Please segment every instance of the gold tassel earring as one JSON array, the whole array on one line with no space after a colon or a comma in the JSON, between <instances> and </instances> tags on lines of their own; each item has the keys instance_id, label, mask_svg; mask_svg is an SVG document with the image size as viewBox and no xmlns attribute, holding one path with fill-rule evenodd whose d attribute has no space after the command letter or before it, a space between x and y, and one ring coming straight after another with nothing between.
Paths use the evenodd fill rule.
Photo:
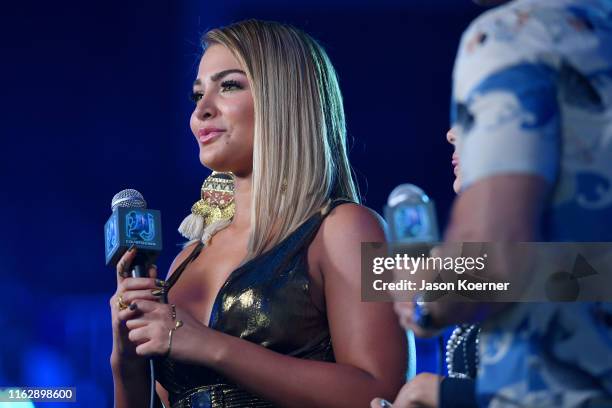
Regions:
<instances>
[{"instance_id":1,"label":"gold tassel earring","mask_svg":"<svg viewBox=\"0 0 612 408\"><path fill-rule=\"evenodd\" d=\"M194 204L191 209L191 214L184 219L179 228L179 232L190 241L200 240L206 245L214 233L228 225L231 221L235 212L234 192L235 190L233 173L225 173L213 172L204 182L201 189L201 199Z\"/></svg>"}]
</instances>

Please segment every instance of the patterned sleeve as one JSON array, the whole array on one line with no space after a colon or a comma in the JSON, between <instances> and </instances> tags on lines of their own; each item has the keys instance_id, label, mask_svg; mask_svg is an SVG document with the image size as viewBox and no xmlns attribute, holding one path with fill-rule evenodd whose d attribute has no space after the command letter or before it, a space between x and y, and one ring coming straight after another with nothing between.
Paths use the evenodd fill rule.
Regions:
<instances>
[{"instance_id":1,"label":"patterned sleeve","mask_svg":"<svg viewBox=\"0 0 612 408\"><path fill-rule=\"evenodd\" d=\"M458 135L458 148L463 191L477 181L493 175L504 174L527 174L540 176L552 184L556 178L559 161L560 129L560 115L557 101L556 72L540 51L546 48L546 40L537 29L524 22L518 29L515 15L489 13L478 20L467 30L462 39L454 71L452 121ZM533 40L525 47L523 37L520 42L522 47L516 45L518 38L527 35Z\"/></svg>"}]
</instances>

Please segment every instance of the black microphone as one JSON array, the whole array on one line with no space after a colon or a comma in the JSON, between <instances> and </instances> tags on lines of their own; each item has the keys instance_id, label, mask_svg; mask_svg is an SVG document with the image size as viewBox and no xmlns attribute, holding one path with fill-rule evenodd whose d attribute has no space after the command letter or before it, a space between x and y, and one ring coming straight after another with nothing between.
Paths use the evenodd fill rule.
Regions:
<instances>
[{"instance_id":1,"label":"black microphone","mask_svg":"<svg viewBox=\"0 0 612 408\"><path fill-rule=\"evenodd\" d=\"M161 215L159 211L146 208L147 204L141 193L133 189L125 189L116 194L113 198L111 204L112 213L105 225L105 251L106 265L116 265L119 260L128 249L134 245L138 250L131 267L131 277L148 277L147 267L153 263L162 249Z\"/></svg>"},{"instance_id":2,"label":"black microphone","mask_svg":"<svg viewBox=\"0 0 612 408\"><path fill-rule=\"evenodd\" d=\"M111 204L112 213L104 227L105 239L105 249L106 265L116 265L120 258L132 245L139 249L131 266L131 277L148 277L147 267L152 264L162 250L161 214L158 210L146 209L147 205L141 193L133 189L125 189L116 194L113 198ZM150 372L150 407L161 406L159 398L155 392L155 377L154 362L151 358L149 362Z\"/></svg>"}]
</instances>

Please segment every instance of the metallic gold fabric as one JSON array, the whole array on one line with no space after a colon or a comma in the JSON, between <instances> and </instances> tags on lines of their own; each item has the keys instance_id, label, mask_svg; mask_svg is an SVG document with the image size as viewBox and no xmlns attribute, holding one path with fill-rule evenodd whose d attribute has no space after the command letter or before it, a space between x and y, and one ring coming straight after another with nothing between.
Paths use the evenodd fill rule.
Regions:
<instances>
[{"instance_id":1,"label":"metallic gold fabric","mask_svg":"<svg viewBox=\"0 0 612 408\"><path fill-rule=\"evenodd\" d=\"M232 272L215 299L208 327L254 343L283 354L299 358L335 362L326 313L316 307L311 298L307 259L307 250L327 212L315 214L279 244L267 252L251 260ZM172 408L202 407L223 408L272 406L241 389L228 379L208 367L186 364L169 359L158 361L156 371L159 381L169 393ZM203 247L200 243L189 258L178 268L168 281L170 289L190 261L196 258ZM342 203L336 200L331 207ZM232 396L220 398L220 394Z\"/></svg>"},{"instance_id":2,"label":"metallic gold fabric","mask_svg":"<svg viewBox=\"0 0 612 408\"><path fill-rule=\"evenodd\" d=\"M180 400L173 404L171 408L213 408L217 407L232 408L252 407L255 408L271 408L274 406L268 402L261 400L246 392L228 384L217 384L197 388L190 391L187 395L182 396Z\"/></svg>"}]
</instances>

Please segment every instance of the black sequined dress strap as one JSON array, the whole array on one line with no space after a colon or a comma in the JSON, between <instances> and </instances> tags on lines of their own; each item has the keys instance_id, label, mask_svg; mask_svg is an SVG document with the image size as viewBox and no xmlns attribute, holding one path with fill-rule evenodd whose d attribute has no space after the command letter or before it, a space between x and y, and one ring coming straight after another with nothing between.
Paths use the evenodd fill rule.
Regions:
<instances>
[{"instance_id":1,"label":"black sequined dress strap","mask_svg":"<svg viewBox=\"0 0 612 408\"><path fill-rule=\"evenodd\" d=\"M183 272L190 263L198 257L202 250L204 246L203 242L198 242L197 244L187 258L181 263L167 280L168 288L172 287L180 277Z\"/></svg>"}]
</instances>

